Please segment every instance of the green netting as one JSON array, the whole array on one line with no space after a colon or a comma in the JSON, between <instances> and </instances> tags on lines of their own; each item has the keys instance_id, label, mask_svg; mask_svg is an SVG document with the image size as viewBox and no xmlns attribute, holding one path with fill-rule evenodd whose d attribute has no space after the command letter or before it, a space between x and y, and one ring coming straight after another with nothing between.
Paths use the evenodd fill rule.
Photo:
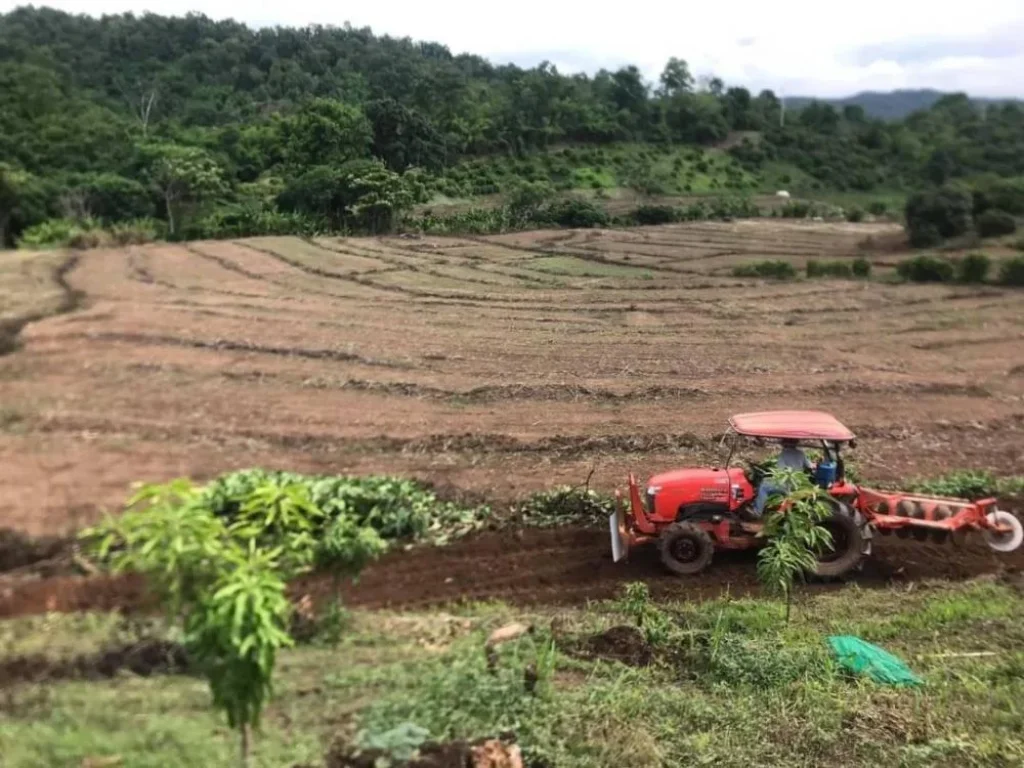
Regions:
<instances>
[{"instance_id":1,"label":"green netting","mask_svg":"<svg viewBox=\"0 0 1024 768\"><path fill-rule=\"evenodd\" d=\"M881 648L866 642L854 636L830 636L828 642L840 665L856 674L865 674L878 683L894 686L919 686L924 682L918 677L899 659Z\"/></svg>"}]
</instances>

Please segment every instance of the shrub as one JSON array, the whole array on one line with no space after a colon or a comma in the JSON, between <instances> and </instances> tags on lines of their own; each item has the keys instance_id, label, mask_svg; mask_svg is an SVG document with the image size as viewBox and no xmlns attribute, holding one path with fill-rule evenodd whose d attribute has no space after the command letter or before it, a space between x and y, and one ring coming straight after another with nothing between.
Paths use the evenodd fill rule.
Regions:
<instances>
[{"instance_id":1,"label":"shrub","mask_svg":"<svg viewBox=\"0 0 1024 768\"><path fill-rule=\"evenodd\" d=\"M858 207L852 207L846 211L846 218L848 222L857 223L863 221L865 215L864 210Z\"/></svg>"},{"instance_id":2,"label":"shrub","mask_svg":"<svg viewBox=\"0 0 1024 768\"><path fill-rule=\"evenodd\" d=\"M916 193L908 199L905 209L906 226L912 243L917 247L928 247L917 245L929 240L934 244L933 227L941 240L967 233L971 229L973 204L971 196L968 192L954 187L944 187L939 189Z\"/></svg>"},{"instance_id":3,"label":"shrub","mask_svg":"<svg viewBox=\"0 0 1024 768\"><path fill-rule=\"evenodd\" d=\"M897 273L904 279L916 282L950 282L954 276L954 267L952 263L943 259L927 255L922 255L900 262L897 266Z\"/></svg>"},{"instance_id":4,"label":"shrub","mask_svg":"<svg viewBox=\"0 0 1024 768\"><path fill-rule=\"evenodd\" d=\"M97 220L85 218L80 220L64 219L49 219L24 230L19 240L19 247L28 248L66 247L75 248L90 248L105 244L109 240Z\"/></svg>"},{"instance_id":5,"label":"shrub","mask_svg":"<svg viewBox=\"0 0 1024 768\"><path fill-rule=\"evenodd\" d=\"M983 283L987 277L991 267L991 260L985 253L970 253L958 262L956 269L956 277L959 282L968 283Z\"/></svg>"},{"instance_id":6,"label":"shrub","mask_svg":"<svg viewBox=\"0 0 1024 768\"><path fill-rule=\"evenodd\" d=\"M536 219L537 223L549 223L564 227L579 228L589 228L603 226L607 226L609 219L607 213L597 206L590 202L579 198L569 198L553 202L538 212Z\"/></svg>"},{"instance_id":7,"label":"shrub","mask_svg":"<svg viewBox=\"0 0 1024 768\"><path fill-rule=\"evenodd\" d=\"M1012 215L1002 210L990 209L979 215L975 222L978 234L984 237L995 237L1014 233L1017 228L1016 221Z\"/></svg>"},{"instance_id":8,"label":"shrub","mask_svg":"<svg viewBox=\"0 0 1024 768\"><path fill-rule=\"evenodd\" d=\"M779 211L782 218L807 218L811 215L812 207L810 203L799 201L790 201L783 205Z\"/></svg>"},{"instance_id":9,"label":"shrub","mask_svg":"<svg viewBox=\"0 0 1024 768\"><path fill-rule=\"evenodd\" d=\"M116 245L140 245L164 238L166 234L166 226L165 222L149 218L143 218L115 224L110 229L111 237Z\"/></svg>"},{"instance_id":10,"label":"shrub","mask_svg":"<svg viewBox=\"0 0 1024 768\"><path fill-rule=\"evenodd\" d=\"M918 223L915 227L909 229L909 241L912 246L916 248L925 248L937 246L942 243L943 238L937 227L929 223Z\"/></svg>"},{"instance_id":11,"label":"shrub","mask_svg":"<svg viewBox=\"0 0 1024 768\"><path fill-rule=\"evenodd\" d=\"M784 280L796 278L796 271L791 263L781 260L767 260L735 266L732 274L737 277L758 277Z\"/></svg>"},{"instance_id":12,"label":"shrub","mask_svg":"<svg viewBox=\"0 0 1024 768\"><path fill-rule=\"evenodd\" d=\"M1000 268L999 277L999 283L1003 285L1019 287L1024 286L1024 256L1015 256L1003 262Z\"/></svg>"},{"instance_id":13,"label":"shrub","mask_svg":"<svg viewBox=\"0 0 1024 768\"><path fill-rule=\"evenodd\" d=\"M868 212L875 216L880 216L885 215L888 211L888 205L885 201L877 200L868 204Z\"/></svg>"},{"instance_id":14,"label":"shrub","mask_svg":"<svg viewBox=\"0 0 1024 768\"><path fill-rule=\"evenodd\" d=\"M871 262L864 258L859 257L852 262L851 269L853 276L860 278L866 278L870 277L872 267Z\"/></svg>"},{"instance_id":15,"label":"shrub","mask_svg":"<svg viewBox=\"0 0 1024 768\"><path fill-rule=\"evenodd\" d=\"M672 206L662 205L644 205L636 208L630 213L630 217L639 225L654 225L670 223L680 220L680 212Z\"/></svg>"}]
</instances>

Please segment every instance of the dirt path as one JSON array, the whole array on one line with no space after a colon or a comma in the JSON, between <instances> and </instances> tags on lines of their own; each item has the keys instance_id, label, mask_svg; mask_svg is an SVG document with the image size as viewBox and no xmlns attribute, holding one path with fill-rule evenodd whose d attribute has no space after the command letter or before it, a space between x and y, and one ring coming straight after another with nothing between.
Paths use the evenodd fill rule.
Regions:
<instances>
[{"instance_id":1,"label":"dirt path","mask_svg":"<svg viewBox=\"0 0 1024 768\"><path fill-rule=\"evenodd\" d=\"M615 597L623 583L636 580L648 582L655 597L700 600L759 593L753 553L719 553L711 568L698 576L681 578L670 575L661 568L654 547L637 548L628 563L613 564L609 555L606 531L586 529L534 529L483 533L442 548L422 547L387 555L365 571L357 583L342 588L346 605L368 608L416 609L457 601L503 600L516 605L579 604L589 600ZM932 578L959 580L990 573L997 574L1024 571L1024 549L1008 556L997 556L976 540L962 546L937 544L893 537L879 537L874 554L853 581L867 587ZM138 577L60 577L0 587L0 618L49 611L144 610L152 606ZM294 594L326 597L332 590L330 578L310 577L294 585ZM828 584L812 586L816 589L834 588Z\"/></svg>"}]
</instances>

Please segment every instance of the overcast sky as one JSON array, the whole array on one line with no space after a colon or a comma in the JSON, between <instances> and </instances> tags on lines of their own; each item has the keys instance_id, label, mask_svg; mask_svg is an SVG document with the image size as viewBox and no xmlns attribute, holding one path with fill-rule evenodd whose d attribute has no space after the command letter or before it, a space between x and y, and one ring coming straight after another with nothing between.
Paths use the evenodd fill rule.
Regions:
<instances>
[{"instance_id":1,"label":"overcast sky","mask_svg":"<svg viewBox=\"0 0 1024 768\"><path fill-rule=\"evenodd\" d=\"M214 18L233 18L254 26L322 24L369 26L377 33L445 43L454 53L473 52L496 62L532 65L548 59L564 72L589 71L635 63L653 80L671 55L686 59L696 74L714 72L729 83L745 85L755 91L768 87L783 95L844 96L858 91L929 87L947 91L963 90L978 96L1024 96L1024 0L861 0L838 4L807 0L728 0L721 2L636 0L608 4L530 0L497 3L463 0L365 0L355 3L320 0L51 0L42 4L72 12L97 14L129 11L179 15L196 10ZM0 9L7 10L26 3L0 0Z\"/></svg>"}]
</instances>

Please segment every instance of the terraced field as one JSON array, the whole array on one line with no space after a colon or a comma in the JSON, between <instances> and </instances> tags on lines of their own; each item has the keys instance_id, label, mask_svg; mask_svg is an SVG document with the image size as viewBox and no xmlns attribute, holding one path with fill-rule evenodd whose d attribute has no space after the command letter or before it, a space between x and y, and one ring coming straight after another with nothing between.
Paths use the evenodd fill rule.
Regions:
<instances>
[{"instance_id":1,"label":"terraced field","mask_svg":"<svg viewBox=\"0 0 1024 768\"><path fill-rule=\"evenodd\" d=\"M63 278L77 300L73 309L25 326L19 350L0 358L0 397L4 413L0 445L0 524L39 534L79 527L122 501L130 482L188 475L200 478L247 464L332 472L402 472L503 500L559 481L581 481L592 470L598 487L613 488L628 470L644 472L710 458L726 417L736 411L786 407L821 407L835 412L864 438L857 459L875 477L904 476L972 466L1019 472L1022 463L1024 308L1021 293L995 289L820 280L781 283L731 278L731 266L757 258L852 258L867 253L882 274L897 256L864 248L894 236L887 225L739 222L610 231L557 231L468 238L260 239L83 252ZM53 283L38 288L45 306L53 306Z\"/></svg>"}]
</instances>

